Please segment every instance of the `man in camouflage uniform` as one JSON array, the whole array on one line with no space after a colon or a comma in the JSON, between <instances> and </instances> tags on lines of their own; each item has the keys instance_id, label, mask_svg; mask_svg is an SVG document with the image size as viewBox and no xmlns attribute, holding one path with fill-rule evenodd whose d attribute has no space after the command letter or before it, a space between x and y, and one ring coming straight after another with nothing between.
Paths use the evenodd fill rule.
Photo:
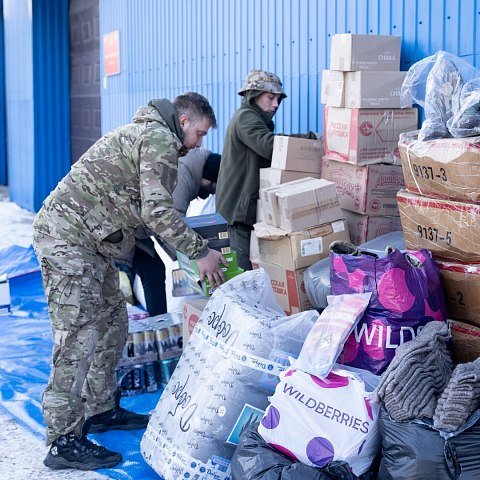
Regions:
<instances>
[{"instance_id":1,"label":"man in camouflage uniform","mask_svg":"<svg viewBox=\"0 0 480 480\"><path fill-rule=\"evenodd\" d=\"M75 468L85 470L112 467L121 461L121 455L90 442L86 437L89 430L97 432L112 428L125 429L145 428L149 417L130 412L120 407L115 376L115 368L126 341L128 322L125 300L119 288L119 277L112 260L134 247L134 230L143 227L175 248L198 261L201 274L218 284L224 280L218 261L226 262L220 253L208 248L208 242L186 226L178 212L174 209L171 195L177 180L177 158L189 149L200 145L209 128L217 126L215 116L206 98L191 92L177 97L172 103L165 99L152 101L137 111L132 124L118 128L97 141L80 159L46 199L34 222L34 248L41 265L44 287L48 302L54 341L52 368L49 381L43 395L43 414L47 426L46 443L52 446L43 463L52 468Z\"/></svg>"}]
</instances>

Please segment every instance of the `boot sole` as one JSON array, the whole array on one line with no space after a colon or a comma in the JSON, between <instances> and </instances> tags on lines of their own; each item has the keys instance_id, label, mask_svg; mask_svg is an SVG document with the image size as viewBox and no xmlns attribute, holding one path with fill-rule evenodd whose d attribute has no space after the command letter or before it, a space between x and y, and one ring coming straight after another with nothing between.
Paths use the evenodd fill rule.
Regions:
<instances>
[{"instance_id":1,"label":"boot sole","mask_svg":"<svg viewBox=\"0 0 480 480\"><path fill-rule=\"evenodd\" d=\"M88 433L101 433L112 430L123 430L127 431L132 430L146 429L148 424L138 425L127 424L125 425L100 426L97 426L91 425L88 431Z\"/></svg>"},{"instance_id":2,"label":"boot sole","mask_svg":"<svg viewBox=\"0 0 480 480\"><path fill-rule=\"evenodd\" d=\"M67 469L90 470L95 470L103 468L110 468L115 466L122 461L122 457L113 458L109 461L104 460L101 464L97 462L71 462L67 460L62 457L53 458L53 456L49 453L43 462L45 466L54 470Z\"/></svg>"}]
</instances>

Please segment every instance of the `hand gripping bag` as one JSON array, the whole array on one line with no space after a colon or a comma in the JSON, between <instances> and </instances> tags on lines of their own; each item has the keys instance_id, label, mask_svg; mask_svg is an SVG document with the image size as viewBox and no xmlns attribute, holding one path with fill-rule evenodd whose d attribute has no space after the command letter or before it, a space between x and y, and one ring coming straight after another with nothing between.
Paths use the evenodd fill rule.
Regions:
<instances>
[{"instance_id":1,"label":"hand gripping bag","mask_svg":"<svg viewBox=\"0 0 480 480\"><path fill-rule=\"evenodd\" d=\"M371 371L377 375L383 372L393 358L397 347L415 337L420 327L433 320L446 321L446 311L443 290L438 268L431 256L429 251L425 250L403 253L396 249L383 258L361 253L354 247L347 253L340 253L335 244L332 244L330 255L331 294L338 295L349 293L372 293L369 305L361 319L346 342L342 353L339 358L340 363Z\"/></svg>"},{"instance_id":2,"label":"hand gripping bag","mask_svg":"<svg viewBox=\"0 0 480 480\"><path fill-rule=\"evenodd\" d=\"M229 463L240 435L249 425L260 420L268 404L268 396L273 393L280 373L286 368L289 356L297 356L308 333L319 315L314 310L287 317L275 301L269 277L262 268L236 277L217 289L207 304L176 368L154 411L141 442L141 452L147 462L165 480L185 478L226 480L231 479Z\"/></svg>"},{"instance_id":3,"label":"hand gripping bag","mask_svg":"<svg viewBox=\"0 0 480 480\"><path fill-rule=\"evenodd\" d=\"M369 372L336 368L324 380L291 367L281 375L281 380L271 398L271 403L259 426L258 432L270 446L281 452L292 460L316 467L323 467L334 461L343 461L349 464L354 474L358 476L366 472L370 467L380 448L380 437L378 431L378 416L379 406L370 401L372 392L378 383L378 378Z\"/></svg>"}]
</instances>

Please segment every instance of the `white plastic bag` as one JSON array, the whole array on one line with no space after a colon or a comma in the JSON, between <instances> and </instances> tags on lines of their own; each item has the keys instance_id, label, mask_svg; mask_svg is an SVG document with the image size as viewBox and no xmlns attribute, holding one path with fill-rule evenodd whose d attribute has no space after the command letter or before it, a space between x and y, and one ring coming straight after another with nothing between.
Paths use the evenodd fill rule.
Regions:
<instances>
[{"instance_id":1,"label":"white plastic bag","mask_svg":"<svg viewBox=\"0 0 480 480\"><path fill-rule=\"evenodd\" d=\"M362 316L370 301L371 293L332 295L327 296L328 305L323 311L307 337L297 360L293 362L293 367L321 378L326 377L331 371L344 346L347 339Z\"/></svg>"},{"instance_id":2,"label":"white plastic bag","mask_svg":"<svg viewBox=\"0 0 480 480\"><path fill-rule=\"evenodd\" d=\"M166 480L185 478L226 480L231 478L229 464L239 437L244 429L261 418L278 381L278 375L287 368L289 356L297 356L306 337L318 316L318 312L310 311L287 317L275 301L269 277L262 268L236 277L216 290L207 304L198 323L170 380L157 405L141 442L142 455L155 471Z\"/></svg>"},{"instance_id":3,"label":"white plastic bag","mask_svg":"<svg viewBox=\"0 0 480 480\"><path fill-rule=\"evenodd\" d=\"M378 422L379 406L370 402L372 391L378 383L378 377L368 372L355 369L346 369L334 368L326 379L322 380L292 367L281 375L281 381L261 422L258 431L268 444L277 449L293 460L312 466L321 467L335 460L347 461L357 477L367 471L380 448L380 438L378 430Z\"/></svg>"}]
</instances>

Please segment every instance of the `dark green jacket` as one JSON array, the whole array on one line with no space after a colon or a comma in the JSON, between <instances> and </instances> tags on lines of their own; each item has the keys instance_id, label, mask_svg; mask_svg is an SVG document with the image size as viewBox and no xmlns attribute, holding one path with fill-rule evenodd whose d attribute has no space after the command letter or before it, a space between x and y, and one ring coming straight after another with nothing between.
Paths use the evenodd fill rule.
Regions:
<instances>
[{"instance_id":1,"label":"dark green jacket","mask_svg":"<svg viewBox=\"0 0 480 480\"><path fill-rule=\"evenodd\" d=\"M249 91L243 99L240 107L233 116L227 129L223 150L216 190L216 209L227 221L231 225L236 222L252 226L256 221L256 208L259 186L259 169L270 167L274 140L274 125L272 121L274 113L268 113L263 111L254 103L254 99L263 92Z\"/></svg>"}]
</instances>

